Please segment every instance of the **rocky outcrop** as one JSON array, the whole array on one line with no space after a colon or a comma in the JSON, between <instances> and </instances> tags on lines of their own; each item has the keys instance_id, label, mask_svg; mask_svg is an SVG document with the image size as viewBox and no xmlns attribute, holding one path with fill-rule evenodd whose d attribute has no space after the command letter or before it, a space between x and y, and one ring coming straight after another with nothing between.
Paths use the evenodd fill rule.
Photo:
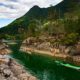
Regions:
<instances>
[{"instance_id":1,"label":"rocky outcrop","mask_svg":"<svg viewBox=\"0 0 80 80\"><path fill-rule=\"evenodd\" d=\"M9 46L4 43L1 43L0 41L0 54L2 54L2 55L11 53L11 49L10 51Z\"/></svg>"},{"instance_id":2,"label":"rocky outcrop","mask_svg":"<svg viewBox=\"0 0 80 80\"><path fill-rule=\"evenodd\" d=\"M59 45L59 44L55 42L56 43L52 43L51 40L53 41L55 39L53 37L45 38L47 37L42 38L44 37L34 38L36 37L33 37L29 38L23 41L21 47L20 46L20 51L26 52L28 47L29 48L45 51L49 51L48 52L50 51L52 53L61 53L68 54L70 52L70 48L62 45Z\"/></svg>"},{"instance_id":3,"label":"rocky outcrop","mask_svg":"<svg viewBox=\"0 0 80 80\"><path fill-rule=\"evenodd\" d=\"M38 80L36 77L32 76L29 72L24 69L24 67L19 64L14 60L11 59L7 62L0 63L0 80Z\"/></svg>"},{"instance_id":4,"label":"rocky outcrop","mask_svg":"<svg viewBox=\"0 0 80 80\"><path fill-rule=\"evenodd\" d=\"M0 80L39 80L34 76L32 75L26 70L25 69L23 66L16 62L17 61L13 59L7 54L11 53L11 51L8 46L4 45L6 44L1 43L0 46Z\"/></svg>"},{"instance_id":5,"label":"rocky outcrop","mask_svg":"<svg viewBox=\"0 0 80 80\"><path fill-rule=\"evenodd\" d=\"M24 40L20 48L20 51L29 53L30 54L34 53L33 52L37 53L44 54L55 57L55 58L63 60L67 62L69 62L77 65L80 66L80 43L79 43L74 46L68 46L68 47L64 45L58 45L57 43L55 47L55 42L53 46L52 45L50 42L51 38L50 39L46 38L48 39L44 38L46 39L39 38L37 39L33 38L29 38L25 40Z\"/></svg>"}]
</instances>

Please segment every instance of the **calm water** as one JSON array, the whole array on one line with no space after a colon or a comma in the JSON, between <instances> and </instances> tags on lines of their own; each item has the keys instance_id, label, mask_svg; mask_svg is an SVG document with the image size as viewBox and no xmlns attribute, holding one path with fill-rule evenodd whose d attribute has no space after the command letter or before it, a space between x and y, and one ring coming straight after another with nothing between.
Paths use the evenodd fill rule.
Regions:
<instances>
[{"instance_id":1,"label":"calm water","mask_svg":"<svg viewBox=\"0 0 80 80\"><path fill-rule=\"evenodd\" d=\"M15 49L17 48L15 47L14 51L11 56L18 60L19 60L20 63L24 65L26 69L30 71L30 73L31 73L37 77L39 78L37 79L44 80L80 80L80 72L76 70L64 67L59 65L55 63L53 59L50 57L46 56L42 55L44 56L33 54L34 55L25 54L27 53L22 53Z\"/></svg>"}]
</instances>

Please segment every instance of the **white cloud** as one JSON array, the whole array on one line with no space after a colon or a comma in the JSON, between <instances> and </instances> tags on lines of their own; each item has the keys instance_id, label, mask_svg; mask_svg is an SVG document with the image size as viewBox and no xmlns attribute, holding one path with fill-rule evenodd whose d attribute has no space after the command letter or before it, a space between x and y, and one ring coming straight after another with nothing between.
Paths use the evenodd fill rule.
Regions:
<instances>
[{"instance_id":1,"label":"white cloud","mask_svg":"<svg viewBox=\"0 0 80 80\"><path fill-rule=\"evenodd\" d=\"M0 0L0 18L6 18L10 19L10 18L14 19L19 17L25 14L32 6L37 5L40 7L49 7L51 5L55 5L63 0Z\"/></svg>"}]
</instances>

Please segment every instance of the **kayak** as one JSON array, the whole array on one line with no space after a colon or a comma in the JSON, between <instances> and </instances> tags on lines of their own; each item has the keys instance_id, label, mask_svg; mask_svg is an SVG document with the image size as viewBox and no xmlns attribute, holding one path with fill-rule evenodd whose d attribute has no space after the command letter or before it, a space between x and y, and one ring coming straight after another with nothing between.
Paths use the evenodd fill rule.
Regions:
<instances>
[{"instance_id":1,"label":"kayak","mask_svg":"<svg viewBox=\"0 0 80 80\"><path fill-rule=\"evenodd\" d=\"M56 63L63 66L74 69L79 70L80 70L80 67L69 64L61 62L62 61L55 61L55 63Z\"/></svg>"}]
</instances>

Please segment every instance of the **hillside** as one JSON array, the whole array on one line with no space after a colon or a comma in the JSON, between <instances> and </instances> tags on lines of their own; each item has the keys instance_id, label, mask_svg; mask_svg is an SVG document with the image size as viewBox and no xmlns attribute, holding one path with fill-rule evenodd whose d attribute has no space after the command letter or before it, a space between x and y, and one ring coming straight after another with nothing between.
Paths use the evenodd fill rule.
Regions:
<instances>
[{"instance_id":1,"label":"hillside","mask_svg":"<svg viewBox=\"0 0 80 80\"><path fill-rule=\"evenodd\" d=\"M75 19L79 19L77 20L80 21L80 18L77 17L80 17L80 13L79 15L80 9L79 11L80 5L80 1L78 0L65 0L63 1L59 4L55 6L53 6L46 8L41 8L37 6L33 6L25 15L20 18L17 19L7 26L4 27L0 29L0 34L1 38L7 38L5 37L13 39L19 38L17 39L22 38L23 38L27 37L29 33L35 34L34 31L35 33L35 28L39 33L40 29L38 30L36 29L40 27L38 26L42 26L45 27L44 25L49 23L52 22L56 22L58 20L59 25L62 25L61 23L65 22L66 23L66 25L68 25L70 29L69 28L69 33L71 30L72 32L72 27L73 29L74 32L78 31L79 31L79 23L80 22L75 22L75 24L73 24L73 20L72 23L72 24L68 24L70 20L67 22L65 20L65 18L70 18L71 16L71 20L72 19L73 15ZM78 29L76 29L76 31L74 31L75 29L76 28L71 26L76 25L78 25ZM65 29L68 30L68 27ZM62 22L60 21L61 19L62 21ZM47 25L50 26L52 25ZM64 23L63 26L64 25L65 25ZM54 30L53 32L55 32Z\"/></svg>"}]
</instances>

